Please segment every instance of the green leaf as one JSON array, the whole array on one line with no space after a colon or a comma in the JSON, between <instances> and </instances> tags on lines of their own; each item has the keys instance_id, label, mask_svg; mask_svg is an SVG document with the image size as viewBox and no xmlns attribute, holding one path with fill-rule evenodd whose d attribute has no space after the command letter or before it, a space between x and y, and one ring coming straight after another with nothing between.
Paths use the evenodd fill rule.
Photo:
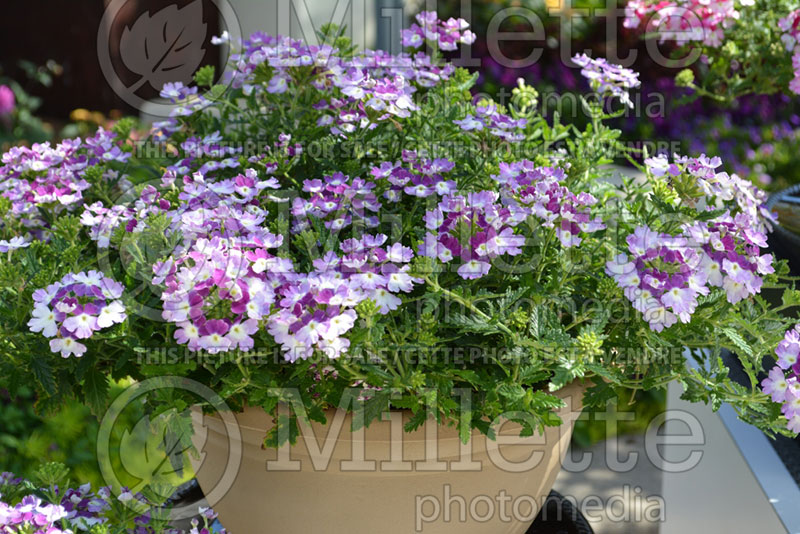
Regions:
<instances>
[{"instance_id":1,"label":"green leaf","mask_svg":"<svg viewBox=\"0 0 800 534\"><path fill-rule=\"evenodd\" d=\"M468 443L472 433L472 410L468 409L464 409L461 415L459 422L459 436L463 444L464 443Z\"/></svg>"},{"instance_id":2,"label":"green leaf","mask_svg":"<svg viewBox=\"0 0 800 534\"><path fill-rule=\"evenodd\" d=\"M383 413L389 409L389 402L391 394L389 391L377 391L373 393L370 391L371 397L364 401L356 404L355 412L362 414L362 417L353 417L352 431L360 430L361 425L368 427L371 422L379 418Z\"/></svg>"},{"instance_id":3,"label":"green leaf","mask_svg":"<svg viewBox=\"0 0 800 534\"><path fill-rule=\"evenodd\" d=\"M480 333L485 335L490 334L499 333L500 329L495 325L488 322L479 316L475 315L466 315L458 313L454 313L447 322L449 324L457 327L463 331L468 332Z\"/></svg>"},{"instance_id":4,"label":"green leaf","mask_svg":"<svg viewBox=\"0 0 800 534\"><path fill-rule=\"evenodd\" d=\"M93 413L97 416L102 416L107 406L108 398L109 385L107 376L96 368L92 368L86 374L83 385L83 389L86 401Z\"/></svg>"},{"instance_id":5,"label":"green leaf","mask_svg":"<svg viewBox=\"0 0 800 534\"><path fill-rule=\"evenodd\" d=\"M727 337L741 350L747 355L752 357L754 353L752 349L744 338L735 330L731 328L727 327L720 330Z\"/></svg>"},{"instance_id":6,"label":"green leaf","mask_svg":"<svg viewBox=\"0 0 800 534\"><path fill-rule=\"evenodd\" d=\"M459 91L465 91L470 89L474 86L477 81L480 73L476 71L467 79L456 86Z\"/></svg>"},{"instance_id":7,"label":"green leaf","mask_svg":"<svg viewBox=\"0 0 800 534\"><path fill-rule=\"evenodd\" d=\"M55 392L55 382L52 369L45 356L35 353L31 355L30 366L31 371L41 385L44 391L51 395ZM45 353L49 356L51 353Z\"/></svg>"},{"instance_id":8,"label":"green leaf","mask_svg":"<svg viewBox=\"0 0 800 534\"><path fill-rule=\"evenodd\" d=\"M588 408L591 407L603 408L613 399L617 398L617 394L612 386L602 381L598 381L594 386L590 388L584 393L583 402L584 406Z\"/></svg>"},{"instance_id":9,"label":"green leaf","mask_svg":"<svg viewBox=\"0 0 800 534\"><path fill-rule=\"evenodd\" d=\"M506 398L512 401L517 401L525 397L525 390L520 384L516 384L502 383L497 389L497 393L501 396Z\"/></svg>"},{"instance_id":10,"label":"green leaf","mask_svg":"<svg viewBox=\"0 0 800 534\"><path fill-rule=\"evenodd\" d=\"M202 87L206 87L211 86L214 80L215 72L215 67L212 65L205 65L197 70L194 76L194 79L198 85Z\"/></svg>"},{"instance_id":11,"label":"green leaf","mask_svg":"<svg viewBox=\"0 0 800 534\"><path fill-rule=\"evenodd\" d=\"M786 289L782 295L782 305L787 306L800 305L800 290L794 289Z\"/></svg>"}]
</instances>

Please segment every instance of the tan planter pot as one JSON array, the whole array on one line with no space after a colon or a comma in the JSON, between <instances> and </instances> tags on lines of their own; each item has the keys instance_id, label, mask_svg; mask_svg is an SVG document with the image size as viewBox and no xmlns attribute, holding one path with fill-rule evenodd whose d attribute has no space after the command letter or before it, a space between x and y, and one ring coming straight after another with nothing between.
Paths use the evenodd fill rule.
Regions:
<instances>
[{"instance_id":1,"label":"tan planter pot","mask_svg":"<svg viewBox=\"0 0 800 534\"><path fill-rule=\"evenodd\" d=\"M350 433L351 414L329 412L327 425L312 424L313 436L306 427L295 445L278 451L262 449L262 442L273 421L262 409L248 409L236 415L242 439L230 438L222 418L194 413L196 444L202 455L195 465L198 480L206 495L216 494L209 502L219 514L221 522L231 534L407 534L417 532L436 534L524 534L546 498L558 473L580 410L584 387L573 383L556 394L568 403L559 413L565 425L546 429L544 434L520 439L516 424L501 424L498 441L489 440L476 431L468 445L462 445L455 428L438 426L432 423L412 433L402 433L402 412L393 413L388 421L376 421L362 432ZM240 449L242 462L237 470Z\"/></svg>"}]
</instances>

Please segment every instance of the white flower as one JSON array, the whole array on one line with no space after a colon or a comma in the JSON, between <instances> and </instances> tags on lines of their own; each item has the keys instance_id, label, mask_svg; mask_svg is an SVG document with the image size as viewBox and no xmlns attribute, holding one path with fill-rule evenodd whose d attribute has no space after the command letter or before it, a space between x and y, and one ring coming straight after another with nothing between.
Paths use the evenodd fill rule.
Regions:
<instances>
[{"instance_id":1,"label":"white flower","mask_svg":"<svg viewBox=\"0 0 800 534\"><path fill-rule=\"evenodd\" d=\"M81 357L86 351L86 346L76 341L75 339L67 337L68 338L55 338L50 341L50 348L52 352L60 352L62 357L66 358L73 354L77 357Z\"/></svg>"},{"instance_id":2,"label":"white flower","mask_svg":"<svg viewBox=\"0 0 800 534\"><path fill-rule=\"evenodd\" d=\"M123 322L126 317L124 305L119 301L113 301L101 310L96 323L99 328L106 328L114 324Z\"/></svg>"},{"instance_id":3,"label":"white flower","mask_svg":"<svg viewBox=\"0 0 800 534\"><path fill-rule=\"evenodd\" d=\"M41 332L44 336L49 338L55 336L58 330L57 324L55 318L55 313L46 305L41 304L36 306L35 306L32 312L32 317L27 324L32 332Z\"/></svg>"}]
</instances>

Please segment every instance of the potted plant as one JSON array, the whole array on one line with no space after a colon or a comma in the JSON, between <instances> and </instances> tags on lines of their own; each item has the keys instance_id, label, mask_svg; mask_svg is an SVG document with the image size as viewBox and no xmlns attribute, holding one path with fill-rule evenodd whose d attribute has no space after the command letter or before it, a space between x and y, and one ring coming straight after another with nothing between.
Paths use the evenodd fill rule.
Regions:
<instances>
[{"instance_id":1,"label":"potted plant","mask_svg":"<svg viewBox=\"0 0 800 534\"><path fill-rule=\"evenodd\" d=\"M778 95L769 104L784 122L773 125L769 131L760 131L756 128L742 129L740 120L733 118L739 134L734 143L727 141L728 151L735 148L746 152L746 164L737 166L766 185L774 180L779 184L793 184L796 154L797 118L790 106L789 96L800 94L800 13L795 3L783 0L771 2L744 0L737 2L710 3L691 0L674 0L659 2L648 0L631 0L627 3L625 27L641 29L652 38L658 37L660 43L675 44L669 64L687 67L675 77L676 85L692 89L691 98L706 97L711 100L735 107L750 106L754 100L746 101L741 98L751 95ZM780 224L770 239L771 246L779 256L790 261L795 273L798 267L797 246L800 240L796 232L797 216L794 198L798 188L794 186L775 193L768 206L777 212ZM710 137L721 137L715 124Z\"/></svg>"},{"instance_id":2,"label":"potted plant","mask_svg":"<svg viewBox=\"0 0 800 534\"><path fill-rule=\"evenodd\" d=\"M203 462L196 460L199 481L210 494L234 447L241 447L241 463L222 499L212 503L231 532L407 532L422 528L430 532L524 532L552 483L580 405L604 405L617 387L648 390L678 379L691 400L733 404L743 419L770 432L797 432L800 413L772 401L755 380L762 358L775 350L791 323L758 295L764 287L783 288L786 308L800 303L800 294L785 283L786 266L761 253L771 217L763 193L746 181L718 172L719 158L648 157L643 177L608 180L610 157L631 154L604 121L622 112L606 110L630 101L628 91L639 84L635 73L600 60L576 56L595 93L580 102L591 119L583 130L536 114L536 90L520 82L509 105L472 100L469 90L476 77L441 60L441 53L473 39L465 23L423 12L402 37L411 53L357 52L336 28L326 27L319 46L258 34L238 45L230 78L218 85L209 66L196 73L197 88L168 83L161 94L177 102L174 116L158 124L146 142L130 143L127 120L88 139L10 150L0 169L3 246L0 333L2 371L12 385L35 381L42 410L79 394L101 415L107 407L108 377L143 382L153 377L201 384L229 406L238 420L239 438L220 443L225 414L193 412ZM154 413L185 414L197 398L180 389L146 399ZM737 349L750 379L749 388L730 381L718 355L724 347ZM510 520L488 501L505 493L519 506ZM464 505L454 518L444 511L448 495ZM794 379L788 379L782 399L800 398ZM174 416L175 429L186 428L185 417ZM796 355L799 345L780 348Z\"/></svg>"}]
</instances>

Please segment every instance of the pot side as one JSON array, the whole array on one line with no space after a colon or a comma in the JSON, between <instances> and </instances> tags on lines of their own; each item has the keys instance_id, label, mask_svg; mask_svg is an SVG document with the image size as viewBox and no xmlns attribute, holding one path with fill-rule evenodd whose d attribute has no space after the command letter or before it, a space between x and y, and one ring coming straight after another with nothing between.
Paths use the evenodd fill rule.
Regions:
<instances>
[{"instance_id":1,"label":"pot side","mask_svg":"<svg viewBox=\"0 0 800 534\"><path fill-rule=\"evenodd\" d=\"M519 424L507 422L499 426L497 442L474 430L470 443L462 445L455 427L437 425L430 420L421 428L408 434L401 429L409 414L399 411L357 432L349 431L353 415L330 409L326 425L301 426L301 435L295 444L277 450L262 448L263 439L273 424L272 417L259 408L248 408L234 416L241 436L231 435L222 417L193 410L194 440L201 457L191 459L199 482L206 496L218 495L209 502L230 534L407 534L417 532L433 534L522 534L527 530L550 491L561 466L575 422L581 411L584 386L575 382L554 393L567 403L558 413L565 424L527 438L519 437Z\"/></svg>"}]
</instances>

